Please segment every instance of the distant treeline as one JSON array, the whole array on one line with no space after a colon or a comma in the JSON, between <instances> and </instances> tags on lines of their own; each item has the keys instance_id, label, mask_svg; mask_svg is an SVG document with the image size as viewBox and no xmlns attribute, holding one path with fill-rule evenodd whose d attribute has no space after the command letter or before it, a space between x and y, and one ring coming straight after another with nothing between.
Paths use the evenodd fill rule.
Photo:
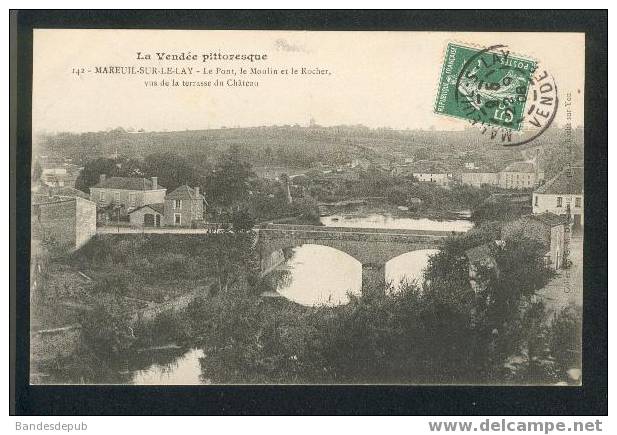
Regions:
<instances>
[{"instance_id":1,"label":"distant treeline","mask_svg":"<svg viewBox=\"0 0 617 435\"><path fill-rule=\"evenodd\" d=\"M228 128L163 132L130 131L122 128L98 132L44 134L36 137L35 155L47 155L73 158L77 164L98 157L106 157L115 153L128 158L141 158L152 153L173 152L182 156L207 155L213 160L234 145L241 153L243 158L255 164L278 164L302 167L310 166L318 162L326 164L344 164L357 157L372 158L379 157L392 159L394 155L406 155L418 158L444 159L455 156L470 159L500 168L506 164L521 159L522 147L504 147L497 143L489 148L483 143L485 139L476 128L471 127L461 131L401 130L383 128L373 129L363 126L306 127L285 125L244 128ZM551 175L554 167L566 160L582 160L583 129L573 129L571 138L572 148L566 146L568 138L566 129L555 127L547 131L533 142L533 147L544 147L544 152L539 159Z\"/></svg>"}]
</instances>

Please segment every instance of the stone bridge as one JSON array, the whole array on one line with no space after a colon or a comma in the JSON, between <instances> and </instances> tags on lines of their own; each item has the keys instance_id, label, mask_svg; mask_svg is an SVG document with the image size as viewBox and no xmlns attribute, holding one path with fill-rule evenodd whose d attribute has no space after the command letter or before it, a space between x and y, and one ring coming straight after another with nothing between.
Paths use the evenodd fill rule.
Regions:
<instances>
[{"instance_id":1,"label":"stone bridge","mask_svg":"<svg viewBox=\"0 0 617 435\"><path fill-rule=\"evenodd\" d=\"M266 224L255 229L258 231L257 248L261 263L262 273L266 274L277 264L273 264L273 254L283 249L308 244L320 245L331 247L346 253L361 263L362 267L362 288L380 288L385 281L385 264L390 260L398 256L412 251L439 248L444 239L458 233L443 231L360 228L299 225Z\"/></svg>"}]
</instances>

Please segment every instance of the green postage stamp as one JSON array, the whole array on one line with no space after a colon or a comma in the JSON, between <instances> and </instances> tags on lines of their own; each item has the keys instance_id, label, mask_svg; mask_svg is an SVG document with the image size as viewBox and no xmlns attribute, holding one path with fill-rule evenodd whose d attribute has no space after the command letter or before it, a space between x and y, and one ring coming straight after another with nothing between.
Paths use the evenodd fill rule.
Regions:
<instances>
[{"instance_id":1,"label":"green postage stamp","mask_svg":"<svg viewBox=\"0 0 617 435\"><path fill-rule=\"evenodd\" d=\"M522 129L528 92L533 79L532 76L537 67L536 61L512 56L505 46L495 46L484 49L475 48L449 43L447 49L441 71L437 97L434 109L435 113L467 120L473 124L478 123L518 131Z\"/></svg>"}]
</instances>

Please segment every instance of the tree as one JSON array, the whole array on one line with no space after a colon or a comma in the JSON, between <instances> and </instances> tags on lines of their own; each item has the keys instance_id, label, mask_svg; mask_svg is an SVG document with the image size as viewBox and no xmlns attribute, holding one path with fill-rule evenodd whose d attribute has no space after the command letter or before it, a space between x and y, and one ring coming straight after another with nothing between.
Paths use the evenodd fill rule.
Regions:
<instances>
[{"instance_id":1,"label":"tree","mask_svg":"<svg viewBox=\"0 0 617 435\"><path fill-rule=\"evenodd\" d=\"M242 209L243 210L234 211L232 215L232 225L233 231L238 233L245 232L252 230L255 224L255 220L248 210Z\"/></svg>"},{"instance_id":2,"label":"tree","mask_svg":"<svg viewBox=\"0 0 617 435\"><path fill-rule=\"evenodd\" d=\"M214 172L208 181L206 188L209 197L216 203L224 207L230 207L245 200L248 195L248 181L254 175L249 164L241 160L239 156L238 150L234 148L220 158L216 165Z\"/></svg>"},{"instance_id":3,"label":"tree","mask_svg":"<svg viewBox=\"0 0 617 435\"><path fill-rule=\"evenodd\" d=\"M93 310L88 315L84 315L81 323L83 328L84 340L93 352L106 361L113 357L119 355L129 349L134 340L130 332L128 319L117 309L110 306L99 305L95 306Z\"/></svg>"},{"instance_id":4,"label":"tree","mask_svg":"<svg viewBox=\"0 0 617 435\"><path fill-rule=\"evenodd\" d=\"M555 358L556 365L563 373L572 368L581 368L582 320L582 309L573 305L569 305L561 310L554 318L551 324L550 333L550 346L552 354Z\"/></svg>"},{"instance_id":5,"label":"tree","mask_svg":"<svg viewBox=\"0 0 617 435\"><path fill-rule=\"evenodd\" d=\"M210 290L211 294L216 294L223 293L236 284L246 276L254 274L258 269L258 265L255 261L254 234L250 232L228 233L208 234L208 243L202 243L198 245L193 253L195 257L200 258L202 262L205 266L208 274L216 280L216 284Z\"/></svg>"},{"instance_id":6,"label":"tree","mask_svg":"<svg viewBox=\"0 0 617 435\"><path fill-rule=\"evenodd\" d=\"M106 158L99 158L87 162L75 182L75 187L80 190L88 194L90 187L96 184L100 181L100 175L105 174L107 177L116 176L118 172L118 168L114 160Z\"/></svg>"},{"instance_id":7,"label":"tree","mask_svg":"<svg viewBox=\"0 0 617 435\"><path fill-rule=\"evenodd\" d=\"M423 160L430 159L433 154L433 153L429 148L425 147L421 147L414 150L413 155L415 160Z\"/></svg>"},{"instance_id":8,"label":"tree","mask_svg":"<svg viewBox=\"0 0 617 435\"><path fill-rule=\"evenodd\" d=\"M492 243L500 238L500 224L485 224L463 235L448 239L441 250L429 260L425 275L427 281L426 296L442 306L444 310L464 313L459 317L449 316L458 320L458 328L470 327L469 346L474 349L469 369L475 372L479 379L487 381L498 381L502 377L501 369L507 358L520 352L523 344L531 359L539 353L542 330L538 323L540 307L526 303L547 281L551 274L542 261L544 250L539 242L523 238L506 240L504 245ZM495 265L478 267L476 281L483 283L473 292L469 282L469 261L466 256L466 250L486 244ZM532 363L524 376L540 376ZM530 333L524 336L521 332L521 323L529 324ZM468 327L465 321L466 317L472 321Z\"/></svg>"},{"instance_id":9,"label":"tree","mask_svg":"<svg viewBox=\"0 0 617 435\"><path fill-rule=\"evenodd\" d=\"M194 186L203 184L203 176L206 174L201 174L196 165L191 164L187 159L172 152L166 152L164 153L157 153L151 154L145 157L144 168L144 175L147 177L158 177L158 183L166 188L169 193L180 186L186 184Z\"/></svg>"}]
</instances>

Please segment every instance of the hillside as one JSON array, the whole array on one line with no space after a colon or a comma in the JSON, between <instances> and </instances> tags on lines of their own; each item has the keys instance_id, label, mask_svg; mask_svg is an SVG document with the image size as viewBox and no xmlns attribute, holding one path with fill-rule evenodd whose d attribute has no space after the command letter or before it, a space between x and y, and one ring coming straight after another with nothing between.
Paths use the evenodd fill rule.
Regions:
<instances>
[{"instance_id":1,"label":"hillside","mask_svg":"<svg viewBox=\"0 0 617 435\"><path fill-rule=\"evenodd\" d=\"M130 132L120 128L105 132L65 133L41 136L35 155L49 155L72 158L78 163L83 163L89 159L111 155L115 152L126 157L142 158L148 154L170 151L183 156L197 156L212 162L224 151L233 146L238 147L243 157L255 165L269 165L276 164L300 167L307 167L319 162L326 164L344 164L356 157L393 159L397 157L413 156L417 158L474 160L482 164L499 168L513 161L529 158L529 152L522 154L528 147L503 147L499 143L489 146L482 143L483 137L475 127L459 131L447 131L372 129L362 126L307 127L295 126L266 126L250 128L229 128L164 132ZM553 127L533 142L535 146L545 147L541 160L550 165L565 158L565 130ZM582 159L583 129L573 130L574 146L573 159Z\"/></svg>"}]
</instances>

